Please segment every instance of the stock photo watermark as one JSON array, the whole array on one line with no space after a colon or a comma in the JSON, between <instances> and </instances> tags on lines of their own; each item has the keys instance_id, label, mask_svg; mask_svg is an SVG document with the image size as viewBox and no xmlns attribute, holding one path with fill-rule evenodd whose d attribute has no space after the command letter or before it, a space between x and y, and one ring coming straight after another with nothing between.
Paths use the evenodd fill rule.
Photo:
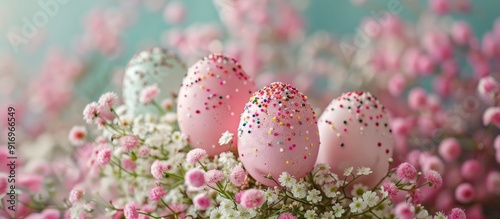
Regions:
<instances>
[{"instance_id":1,"label":"stock photo watermark","mask_svg":"<svg viewBox=\"0 0 500 219\"><path fill-rule=\"evenodd\" d=\"M65 5L72 0L39 0L37 5L41 8L30 17L22 17L22 24L15 29L20 30L19 32L15 32L9 31L6 36L13 50L17 53L19 52L19 47L26 44L38 33L39 29L45 27L48 23L50 19L55 17L58 13L62 5Z\"/></svg>"}]
</instances>

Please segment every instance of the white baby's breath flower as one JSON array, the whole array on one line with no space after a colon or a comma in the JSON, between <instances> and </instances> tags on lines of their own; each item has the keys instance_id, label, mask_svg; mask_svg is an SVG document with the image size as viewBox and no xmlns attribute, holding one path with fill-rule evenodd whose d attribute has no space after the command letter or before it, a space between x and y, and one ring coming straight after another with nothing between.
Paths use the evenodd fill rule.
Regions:
<instances>
[{"instance_id":1,"label":"white baby's breath flower","mask_svg":"<svg viewBox=\"0 0 500 219\"><path fill-rule=\"evenodd\" d=\"M305 214L304 215L305 218L308 219L315 219L318 217L316 217L317 215L315 211L313 210L307 210Z\"/></svg>"},{"instance_id":2,"label":"white baby's breath flower","mask_svg":"<svg viewBox=\"0 0 500 219\"><path fill-rule=\"evenodd\" d=\"M448 217L442 212L437 212L435 216L434 215L433 219L448 219Z\"/></svg>"},{"instance_id":3,"label":"white baby's breath flower","mask_svg":"<svg viewBox=\"0 0 500 219\"><path fill-rule=\"evenodd\" d=\"M362 198L354 197L352 203L349 204L350 210L353 213L360 213L365 209L367 205L366 204L363 200Z\"/></svg>"},{"instance_id":4,"label":"white baby's breath flower","mask_svg":"<svg viewBox=\"0 0 500 219\"><path fill-rule=\"evenodd\" d=\"M353 167L349 167L344 170L344 174L342 175L346 176L350 176L351 175L354 168Z\"/></svg>"},{"instance_id":5,"label":"white baby's breath flower","mask_svg":"<svg viewBox=\"0 0 500 219\"><path fill-rule=\"evenodd\" d=\"M274 203L278 198L278 196L273 189L269 188L266 188L268 189L264 192L264 196L269 204Z\"/></svg>"},{"instance_id":6,"label":"white baby's breath flower","mask_svg":"<svg viewBox=\"0 0 500 219\"><path fill-rule=\"evenodd\" d=\"M337 196L336 193L339 187L338 186L336 183L328 183L323 186L323 190L326 196L330 198L333 198Z\"/></svg>"},{"instance_id":7,"label":"white baby's breath flower","mask_svg":"<svg viewBox=\"0 0 500 219\"><path fill-rule=\"evenodd\" d=\"M368 206L371 207L375 206L378 203L379 199L379 198L375 192L371 191L368 191L364 193L362 197L363 197L363 199Z\"/></svg>"},{"instance_id":8,"label":"white baby's breath flower","mask_svg":"<svg viewBox=\"0 0 500 219\"><path fill-rule=\"evenodd\" d=\"M257 211L254 209L250 209L246 208L241 205L239 205L237 206L239 213L239 217L244 219L248 219L255 218L257 215Z\"/></svg>"},{"instance_id":9,"label":"white baby's breath flower","mask_svg":"<svg viewBox=\"0 0 500 219\"><path fill-rule=\"evenodd\" d=\"M359 184L354 184L353 189L351 191L351 195L355 197L359 197L363 195L367 190L368 192L368 187L362 184L358 183Z\"/></svg>"},{"instance_id":10,"label":"white baby's breath flower","mask_svg":"<svg viewBox=\"0 0 500 219\"><path fill-rule=\"evenodd\" d=\"M309 201L313 203L317 203L321 201L322 199L323 198L319 195L321 194L319 190L314 189L309 191L308 190L307 201Z\"/></svg>"},{"instance_id":11,"label":"white baby's breath flower","mask_svg":"<svg viewBox=\"0 0 500 219\"><path fill-rule=\"evenodd\" d=\"M368 167L361 167L357 169L357 174L358 176L363 175L368 175L372 173L372 170Z\"/></svg>"},{"instance_id":12,"label":"white baby's breath flower","mask_svg":"<svg viewBox=\"0 0 500 219\"><path fill-rule=\"evenodd\" d=\"M421 209L416 216L417 219L427 219L429 216L429 214L427 210L423 209Z\"/></svg>"},{"instance_id":13,"label":"white baby's breath flower","mask_svg":"<svg viewBox=\"0 0 500 219\"><path fill-rule=\"evenodd\" d=\"M338 203L336 203L332 208L333 212L334 210L335 216L335 217L339 218L343 216L342 215L345 211L345 209Z\"/></svg>"},{"instance_id":14,"label":"white baby's breath flower","mask_svg":"<svg viewBox=\"0 0 500 219\"><path fill-rule=\"evenodd\" d=\"M210 219L219 219L223 218L223 216L219 208L217 208L213 209L210 213Z\"/></svg>"},{"instance_id":15,"label":"white baby's breath flower","mask_svg":"<svg viewBox=\"0 0 500 219\"><path fill-rule=\"evenodd\" d=\"M221 202L219 208L221 211L222 213L224 210L233 209L234 207L234 206L233 202L232 202L228 200L225 200Z\"/></svg>"},{"instance_id":16,"label":"white baby's breath flower","mask_svg":"<svg viewBox=\"0 0 500 219\"><path fill-rule=\"evenodd\" d=\"M324 219L334 219L335 217L334 213L331 211L327 212L323 212L325 213L321 214L321 218Z\"/></svg>"},{"instance_id":17,"label":"white baby's breath flower","mask_svg":"<svg viewBox=\"0 0 500 219\"><path fill-rule=\"evenodd\" d=\"M307 190L305 184L301 183L298 183L293 185L291 191L294 197L301 199L302 198L306 197L307 193Z\"/></svg>"},{"instance_id":18,"label":"white baby's breath flower","mask_svg":"<svg viewBox=\"0 0 500 219\"><path fill-rule=\"evenodd\" d=\"M221 138L220 138L218 143L221 145L225 145L231 142L232 138L233 138L234 134L229 132L230 131L227 131L223 133L222 134Z\"/></svg>"},{"instance_id":19,"label":"white baby's breath flower","mask_svg":"<svg viewBox=\"0 0 500 219\"><path fill-rule=\"evenodd\" d=\"M225 218L230 219L234 218L234 219L238 218L239 219L240 217L240 212L233 209L221 209L221 211L224 219Z\"/></svg>"},{"instance_id":20,"label":"white baby's breath flower","mask_svg":"<svg viewBox=\"0 0 500 219\"><path fill-rule=\"evenodd\" d=\"M292 177L289 173L285 172L283 172L280 176L278 180L279 181L281 186L287 187L290 188L295 184L296 184L296 179Z\"/></svg>"}]
</instances>

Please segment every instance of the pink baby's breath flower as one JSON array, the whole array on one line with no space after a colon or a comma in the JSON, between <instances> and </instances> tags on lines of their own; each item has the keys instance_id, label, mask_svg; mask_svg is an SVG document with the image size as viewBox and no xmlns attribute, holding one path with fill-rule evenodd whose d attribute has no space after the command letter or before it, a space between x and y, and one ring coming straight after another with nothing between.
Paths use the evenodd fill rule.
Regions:
<instances>
[{"instance_id":1,"label":"pink baby's breath flower","mask_svg":"<svg viewBox=\"0 0 500 219\"><path fill-rule=\"evenodd\" d=\"M279 219L296 219L298 218L291 213L289 212L285 212L281 214L280 214L278 218Z\"/></svg>"},{"instance_id":2,"label":"pink baby's breath flower","mask_svg":"<svg viewBox=\"0 0 500 219\"><path fill-rule=\"evenodd\" d=\"M43 210L40 214L41 214L41 218L46 219L59 219L61 214L62 213L58 210L54 209L47 209Z\"/></svg>"},{"instance_id":3,"label":"pink baby's breath flower","mask_svg":"<svg viewBox=\"0 0 500 219\"><path fill-rule=\"evenodd\" d=\"M220 181L221 180L225 177L223 172L219 170L209 170L209 171L205 173L204 178L205 178L205 182L209 185L213 185Z\"/></svg>"},{"instance_id":4,"label":"pink baby's breath flower","mask_svg":"<svg viewBox=\"0 0 500 219\"><path fill-rule=\"evenodd\" d=\"M102 94L98 102L100 109L103 109L110 108L117 102L118 98L117 94L116 94L113 92L107 92L107 93Z\"/></svg>"},{"instance_id":5,"label":"pink baby's breath flower","mask_svg":"<svg viewBox=\"0 0 500 219\"><path fill-rule=\"evenodd\" d=\"M382 187L383 191L387 192L388 196L388 197L392 202L397 196L399 191L397 187L394 183L390 182L387 182L382 185Z\"/></svg>"},{"instance_id":6,"label":"pink baby's breath flower","mask_svg":"<svg viewBox=\"0 0 500 219\"><path fill-rule=\"evenodd\" d=\"M194 205L197 209L202 210L206 210L210 207L211 203L210 199L206 194L202 193L197 195L193 198L193 201Z\"/></svg>"},{"instance_id":7,"label":"pink baby's breath flower","mask_svg":"<svg viewBox=\"0 0 500 219\"><path fill-rule=\"evenodd\" d=\"M157 85L152 85L145 88L141 91L139 101L143 104L149 104L158 96L160 91Z\"/></svg>"},{"instance_id":8,"label":"pink baby's breath flower","mask_svg":"<svg viewBox=\"0 0 500 219\"><path fill-rule=\"evenodd\" d=\"M453 208L451 212L448 217L450 219L466 219L466 215L464 211L462 209L458 208Z\"/></svg>"},{"instance_id":9,"label":"pink baby's breath flower","mask_svg":"<svg viewBox=\"0 0 500 219\"><path fill-rule=\"evenodd\" d=\"M196 148L188 152L186 160L191 164L196 164L198 161L206 156L207 156L207 153L204 149Z\"/></svg>"},{"instance_id":10,"label":"pink baby's breath flower","mask_svg":"<svg viewBox=\"0 0 500 219\"><path fill-rule=\"evenodd\" d=\"M136 167L136 164L132 159L128 158L124 158L121 160L121 164L123 168L127 170L132 172L135 171Z\"/></svg>"},{"instance_id":11,"label":"pink baby's breath flower","mask_svg":"<svg viewBox=\"0 0 500 219\"><path fill-rule=\"evenodd\" d=\"M205 185L205 172L202 170L195 168L196 169L191 169L185 173L185 180L186 184L197 188L201 187Z\"/></svg>"},{"instance_id":12,"label":"pink baby's breath flower","mask_svg":"<svg viewBox=\"0 0 500 219\"><path fill-rule=\"evenodd\" d=\"M400 164L397 169L396 173L399 178L406 182L410 182L415 180L417 177L417 171L415 167L409 163L405 162L405 163Z\"/></svg>"},{"instance_id":13,"label":"pink baby's breath flower","mask_svg":"<svg viewBox=\"0 0 500 219\"><path fill-rule=\"evenodd\" d=\"M402 202L395 206L394 212L397 218L402 219L413 219L414 217L414 212L412 208L408 203Z\"/></svg>"},{"instance_id":14,"label":"pink baby's breath flower","mask_svg":"<svg viewBox=\"0 0 500 219\"><path fill-rule=\"evenodd\" d=\"M424 178L431 183L432 183L432 186L435 186L437 188L441 187L442 183L442 178L440 174L437 171L433 170L428 170L424 172Z\"/></svg>"},{"instance_id":15,"label":"pink baby's breath flower","mask_svg":"<svg viewBox=\"0 0 500 219\"><path fill-rule=\"evenodd\" d=\"M124 136L119 139L119 143L126 152L127 152L133 149L138 145L139 141L139 139L135 136Z\"/></svg>"},{"instance_id":16,"label":"pink baby's breath flower","mask_svg":"<svg viewBox=\"0 0 500 219\"><path fill-rule=\"evenodd\" d=\"M486 187L487 191L492 193L496 195L500 195L500 172L496 171L492 171L487 175L486 180Z\"/></svg>"},{"instance_id":17,"label":"pink baby's breath flower","mask_svg":"<svg viewBox=\"0 0 500 219\"><path fill-rule=\"evenodd\" d=\"M422 192L420 189L415 189L410 192L411 202L414 205L420 204L420 201L421 203L423 197Z\"/></svg>"},{"instance_id":18,"label":"pink baby's breath flower","mask_svg":"<svg viewBox=\"0 0 500 219\"><path fill-rule=\"evenodd\" d=\"M461 167L461 173L463 178L470 181L480 178L483 172L483 166L478 160L474 159L471 159L464 162Z\"/></svg>"},{"instance_id":19,"label":"pink baby's breath flower","mask_svg":"<svg viewBox=\"0 0 500 219\"><path fill-rule=\"evenodd\" d=\"M145 158L143 157L148 157L149 155L149 148L146 146L142 146L141 148L140 146L138 153L138 157Z\"/></svg>"},{"instance_id":20,"label":"pink baby's breath flower","mask_svg":"<svg viewBox=\"0 0 500 219\"><path fill-rule=\"evenodd\" d=\"M69 195L69 199L68 199L71 204L75 204L76 203L81 199L83 195L83 191L82 191L78 189L74 189L72 190L71 190Z\"/></svg>"},{"instance_id":21,"label":"pink baby's breath flower","mask_svg":"<svg viewBox=\"0 0 500 219\"><path fill-rule=\"evenodd\" d=\"M164 197L167 193L161 186L158 185L154 187L149 191L149 198L153 201L158 201Z\"/></svg>"},{"instance_id":22,"label":"pink baby's breath flower","mask_svg":"<svg viewBox=\"0 0 500 219\"><path fill-rule=\"evenodd\" d=\"M98 116L99 114L100 113L98 104L95 102L91 102L93 103L89 103L85 108L83 112L83 117L87 124L91 124L94 118Z\"/></svg>"},{"instance_id":23,"label":"pink baby's breath flower","mask_svg":"<svg viewBox=\"0 0 500 219\"><path fill-rule=\"evenodd\" d=\"M241 190L236 193L234 199L235 197L235 202L239 204L241 204L241 198L243 194L246 190Z\"/></svg>"},{"instance_id":24,"label":"pink baby's breath flower","mask_svg":"<svg viewBox=\"0 0 500 219\"><path fill-rule=\"evenodd\" d=\"M422 88L414 88L409 92L408 97L408 104L412 109L416 110L420 109L426 105L427 99L427 95L424 89Z\"/></svg>"},{"instance_id":25,"label":"pink baby's breath flower","mask_svg":"<svg viewBox=\"0 0 500 219\"><path fill-rule=\"evenodd\" d=\"M154 178L159 179L163 178L163 175L166 170L168 170L168 164L163 161L156 160L152 165L151 168L151 174L152 174Z\"/></svg>"},{"instance_id":26,"label":"pink baby's breath flower","mask_svg":"<svg viewBox=\"0 0 500 219\"><path fill-rule=\"evenodd\" d=\"M475 197L476 193L474 188L471 184L467 183L461 183L455 190L455 199L462 203L468 203L472 201Z\"/></svg>"},{"instance_id":27,"label":"pink baby's breath flower","mask_svg":"<svg viewBox=\"0 0 500 219\"><path fill-rule=\"evenodd\" d=\"M483 125L487 125L492 124L498 127L500 127L500 107L491 107L487 109L486 110L483 115Z\"/></svg>"},{"instance_id":28,"label":"pink baby's breath flower","mask_svg":"<svg viewBox=\"0 0 500 219\"><path fill-rule=\"evenodd\" d=\"M131 202L126 205L125 206L123 210L125 218L128 219L137 219L139 218L139 214L138 213L136 204L133 202Z\"/></svg>"},{"instance_id":29,"label":"pink baby's breath flower","mask_svg":"<svg viewBox=\"0 0 500 219\"><path fill-rule=\"evenodd\" d=\"M468 23L467 22L459 21L457 22L456 22L452 25L451 34L451 35L455 42L456 42L461 45L464 45L468 43L473 36L473 33Z\"/></svg>"},{"instance_id":30,"label":"pink baby's breath flower","mask_svg":"<svg viewBox=\"0 0 500 219\"><path fill-rule=\"evenodd\" d=\"M69 139L72 144L76 145L80 145L87 136L87 132L85 128L86 127L78 126L73 126L69 133Z\"/></svg>"},{"instance_id":31,"label":"pink baby's breath flower","mask_svg":"<svg viewBox=\"0 0 500 219\"><path fill-rule=\"evenodd\" d=\"M103 166L107 165L111 160L112 153L111 149L105 146L105 147L100 148L97 153L96 161L98 165Z\"/></svg>"},{"instance_id":32,"label":"pink baby's breath flower","mask_svg":"<svg viewBox=\"0 0 500 219\"><path fill-rule=\"evenodd\" d=\"M252 208L256 208L260 207L263 203L265 199L264 196L264 192L258 189L248 189L250 190L246 190L241 197L241 204L243 207L251 209Z\"/></svg>"},{"instance_id":33,"label":"pink baby's breath flower","mask_svg":"<svg viewBox=\"0 0 500 219\"><path fill-rule=\"evenodd\" d=\"M449 161L453 161L457 159L460 156L461 152L461 147L459 141L454 138L448 138L446 139L445 139L440 143L438 152L444 160Z\"/></svg>"},{"instance_id":34,"label":"pink baby's breath flower","mask_svg":"<svg viewBox=\"0 0 500 219\"><path fill-rule=\"evenodd\" d=\"M241 166L237 166L233 168L230 174L230 181L236 186L240 186L244 183L247 178L247 175L244 169Z\"/></svg>"}]
</instances>

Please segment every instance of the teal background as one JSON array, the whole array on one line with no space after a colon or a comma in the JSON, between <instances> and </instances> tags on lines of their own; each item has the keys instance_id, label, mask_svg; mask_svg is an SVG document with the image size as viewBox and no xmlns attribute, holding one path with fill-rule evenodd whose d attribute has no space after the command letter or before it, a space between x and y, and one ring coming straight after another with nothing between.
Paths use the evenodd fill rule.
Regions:
<instances>
[{"instance_id":1,"label":"teal background","mask_svg":"<svg viewBox=\"0 0 500 219\"><path fill-rule=\"evenodd\" d=\"M35 75L49 49L60 48L70 52L75 37L83 32L83 19L92 8L99 7L114 7L118 2L111 0L69 0L69 4L61 5L56 16L49 18L48 24L44 27L46 34L46 39L39 49L33 52L24 50L14 53L7 39L8 32L22 25L23 17L30 18L41 9L37 1L24 1L0 0L0 57L9 53L22 68L18 69L13 73L28 77ZM80 85L76 89L85 96L91 97L102 92L94 89L96 82L105 83L111 80L112 68L116 66L124 66L133 54L137 52L145 43L152 45L159 45L159 39L163 31L171 27L163 21L162 10L153 12L141 6L138 11L137 23L125 31L122 37L125 46L122 56L110 60L99 54L91 55L90 66L91 74L87 74ZM306 1L309 7L303 12L306 20L308 34L317 30L325 30L332 33L336 36L341 37L354 34L362 19L370 15L370 11L378 12L387 8L387 1L377 0L368 1L366 5L359 7L354 5L349 1L319 0ZM466 14L452 13L452 18L468 20L475 31L480 37L487 31L491 29L496 18L500 13L500 1L473 0L472 12ZM187 16L182 26L198 22L220 22L216 8L210 0L184 0L187 10ZM427 10L426 1L406 0L400 0L404 8L400 15L405 19L415 21L421 12ZM29 44L21 47L29 47Z\"/></svg>"}]
</instances>

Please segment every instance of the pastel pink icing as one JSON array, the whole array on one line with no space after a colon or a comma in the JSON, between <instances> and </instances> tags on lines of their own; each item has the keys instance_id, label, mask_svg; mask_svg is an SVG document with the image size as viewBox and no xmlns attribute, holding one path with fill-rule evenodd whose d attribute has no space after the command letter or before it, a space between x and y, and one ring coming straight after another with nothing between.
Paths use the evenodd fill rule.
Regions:
<instances>
[{"instance_id":1,"label":"pastel pink icing","mask_svg":"<svg viewBox=\"0 0 500 219\"><path fill-rule=\"evenodd\" d=\"M265 177L270 173L277 182L281 172L287 172L297 178L302 178L313 169L318 154L319 144L319 136L316 115L313 109L307 101L307 97L291 85L278 82L274 82L254 93L250 100L246 105L242 114L238 130L238 147L239 157L248 173L259 182L268 186L276 186L275 182Z\"/></svg>"},{"instance_id":2,"label":"pastel pink icing","mask_svg":"<svg viewBox=\"0 0 500 219\"><path fill-rule=\"evenodd\" d=\"M368 92L349 92L333 100L325 110L319 120L318 125L321 143L319 151L319 155L316 163L324 163L330 165L331 171L341 176L347 167L355 167L353 172L355 175L358 167L369 167L374 172L367 176L362 176L355 181L355 183L362 183L370 187L376 185L386 174L389 166L388 159L392 156L394 144L392 136L392 131L390 127L385 109L373 95Z\"/></svg>"},{"instance_id":3,"label":"pastel pink icing","mask_svg":"<svg viewBox=\"0 0 500 219\"><path fill-rule=\"evenodd\" d=\"M225 151L236 149L236 145L229 144L223 146L219 145L218 140L226 130L232 133L237 133L239 117L246 103L256 89L253 81L246 75L241 66L235 59L229 58L219 54L212 54L196 62L188 71L180 89L177 104L177 112L180 130L187 135L192 147L205 149L210 157ZM233 142L238 142L234 138Z\"/></svg>"}]
</instances>

